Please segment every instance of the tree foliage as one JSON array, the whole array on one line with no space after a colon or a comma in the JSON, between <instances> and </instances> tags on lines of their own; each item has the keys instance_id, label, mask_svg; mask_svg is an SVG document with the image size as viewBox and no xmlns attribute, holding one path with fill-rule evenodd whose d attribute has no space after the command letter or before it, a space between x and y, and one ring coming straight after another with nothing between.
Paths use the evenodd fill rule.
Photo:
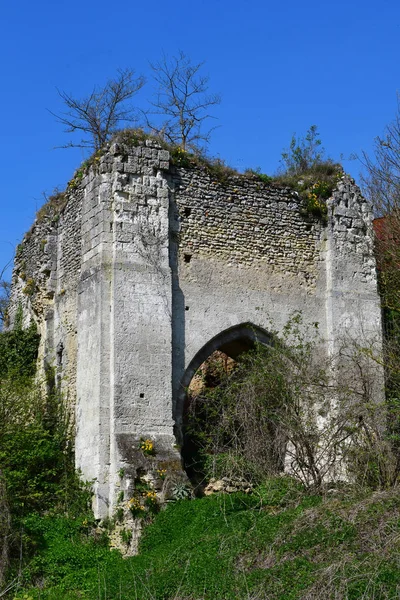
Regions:
<instances>
[{"instance_id":1,"label":"tree foliage","mask_svg":"<svg viewBox=\"0 0 400 600\"><path fill-rule=\"evenodd\" d=\"M5 278L5 274L12 261L11 259L3 268L0 273L0 330L2 325L7 323L8 317L8 307L10 299L11 287L11 283Z\"/></svg>"},{"instance_id":2,"label":"tree foliage","mask_svg":"<svg viewBox=\"0 0 400 600\"><path fill-rule=\"evenodd\" d=\"M75 515L86 508L90 495L81 483L75 470L69 413L63 399L55 386L49 386L51 393L44 391L46 386L34 380L39 340L35 325L22 329L22 311L18 310L14 330L0 334L0 542L2 549L0 575L0 583L4 583L7 569L12 573L18 564L18 572L30 558L38 543L37 535L29 533L28 521L33 517L37 520L50 513L59 515L67 513ZM47 377L53 376L50 370Z\"/></svg>"},{"instance_id":3,"label":"tree foliage","mask_svg":"<svg viewBox=\"0 0 400 600\"><path fill-rule=\"evenodd\" d=\"M285 173L289 175L296 175L304 173L310 170L323 162L325 151L323 147L316 124L311 126L304 137L296 137L296 133L292 136L289 148L282 152L282 161Z\"/></svg>"},{"instance_id":4,"label":"tree foliage","mask_svg":"<svg viewBox=\"0 0 400 600\"><path fill-rule=\"evenodd\" d=\"M18 377L31 377L35 372L39 341L40 337L37 332L36 326L34 322L27 328L23 329L19 321L17 312L15 326L13 330L1 333L0 336L0 378L9 377L16 373Z\"/></svg>"},{"instance_id":5,"label":"tree foliage","mask_svg":"<svg viewBox=\"0 0 400 600\"><path fill-rule=\"evenodd\" d=\"M10 282L0 278L0 323L1 325L7 322L8 308L10 298L11 286Z\"/></svg>"}]
</instances>

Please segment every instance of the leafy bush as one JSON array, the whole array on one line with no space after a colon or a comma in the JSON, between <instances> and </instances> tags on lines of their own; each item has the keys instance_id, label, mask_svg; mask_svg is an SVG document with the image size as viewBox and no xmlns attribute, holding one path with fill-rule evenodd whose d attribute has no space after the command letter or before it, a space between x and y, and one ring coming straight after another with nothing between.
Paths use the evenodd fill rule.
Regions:
<instances>
[{"instance_id":1,"label":"leafy bush","mask_svg":"<svg viewBox=\"0 0 400 600\"><path fill-rule=\"evenodd\" d=\"M285 173L289 175L297 175L312 170L315 166L319 165L323 162L324 150L320 139L318 130L316 125L312 125L309 129L304 137L296 138L295 133L292 137L289 148L282 152L282 159Z\"/></svg>"},{"instance_id":2,"label":"leafy bush","mask_svg":"<svg viewBox=\"0 0 400 600\"><path fill-rule=\"evenodd\" d=\"M35 372L39 341L40 337L37 332L36 326L33 322L26 330L19 327L13 329L15 330L0 333L0 378L4 378L13 374L16 374L18 378L25 377L31 377Z\"/></svg>"},{"instance_id":3,"label":"leafy bush","mask_svg":"<svg viewBox=\"0 0 400 600\"><path fill-rule=\"evenodd\" d=\"M10 529L8 533L7 562L11 567L11 575L18 564L18 569L28 561L41 544L29 524L33 518L40 519L46 515L68 515L74 517L87 512L91 494L88 486L83 485L75 471L69 415L62 398L54 387L52 393L44 393L45 385L34 380L35 368L39 339L34 324L24 331L21 327L21 314L17 314L16 327L13 331L0 334L0 471L3 495L6 500Z\"/></svg>"},{"instance_id":4,"label":"leafy bush","mask_svg":"<svg viewBox=\"0 0 400 600\"><path fill-rule=\"evenodd\" d=\"M398 451L399 411L398 403L392 402L389 414L391 424L391 440L383 428L388 408L373 395L381 368L370 349L347 345L340 349L341 357L334 357L336 373L334 381L331 361L319 351L320 338L316 327L314 335L302 325L301 317L298 313L287 324L280 339L275 334L273 346L267 347L258 344L254 350L242 355L235 368L228 373L221 375L221 384L199 390L189 402L184 447L185 464L194 483L206 482L210 478L223 478L240 479L256 484L284 469L297 477L304 485L318 489L328 480L338 481L349 475L360 485L381 488L395 484L399 476L400 456Z\"/></svg>"}]
</instances>

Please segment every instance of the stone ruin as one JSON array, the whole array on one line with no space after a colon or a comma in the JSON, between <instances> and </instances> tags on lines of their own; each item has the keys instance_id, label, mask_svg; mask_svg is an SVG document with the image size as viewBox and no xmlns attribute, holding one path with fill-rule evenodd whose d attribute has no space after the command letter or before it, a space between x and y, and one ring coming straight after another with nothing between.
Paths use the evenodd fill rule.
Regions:
<instances>
[{"instance_id":1,"label":"stone ruin","mask_svg":"<svg viewBox=\"0 0 400 600\"><path fill-rule=\"evenodd\" d=\"M13 276L10 327L20 305L27 325L33 318L41 335L39 365L54 365L57 382L75 413L76 437L76 463L87 480L95 480L95 515L101 517L112 514L120 496L131 497L137 481L145 475L160 490L157 473L182 473L179 445L182 441L185 393L195 371L216 349L234 358L257 342L270 343L271 325L280 332L294 311L300 311L305 323L318 323L327 356L334 354L344 333L355 338L381 339L381 314L373 249L372 217L370 207L349 175L343 174L328 201L327 221L306 213L300 196L291 189L241 175L228 175L221 181L211 169L171 159L170 153L152 138L129 145L116 139L84 169L78 171L59 204L54 201L45 206L18 248ZM154 452L147 454L140 448L144 440L151 440Z\"/></svg>"}]
</instances>

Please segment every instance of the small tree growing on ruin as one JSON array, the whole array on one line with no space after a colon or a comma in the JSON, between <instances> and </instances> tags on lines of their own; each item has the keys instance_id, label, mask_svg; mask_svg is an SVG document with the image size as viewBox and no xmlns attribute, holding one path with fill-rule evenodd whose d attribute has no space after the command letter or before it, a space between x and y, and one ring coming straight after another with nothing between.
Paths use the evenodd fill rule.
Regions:
<instances>
[{"instance_id":1,"label":"small tree growing on ruin","mask_svg":"<svg viewBox=\"0 0 400 600\"><path fill-rule=\"evenodd\" d=\"M61 147L79 147L92 149L97 151L107 142L117 129L125 124L131 123L136 120L136 113L134 108L127 103L143 87L145 80L143 76L135 77L135 73L131 68L117 71L117 76L107 82L104 87L99 89L95 87L89 96L79 99L61 90L57 90L66 108L65 113L51 113L60 123L66 127L65 133L79 133L84 137L78 142L72 141Z\"/></svg>"},{"instance_id":2,"label":"small tree growing on ruin","mask_svg":"<svg viewBox=\"0 0 400 600\"><path fill-rule=\"evenodd\" d=\"M296 137L296 134L293 134L289 147L282 152L282 161L285 172L289 175L295 175L303 173L322 163L324 159L325 149L324 151L318 130L317 125L311 125L304 137Z\"/></svg>"},{"instance_id":3,"label":"small tree growing on ruin","mask_svg":"<svg viewBox=\"0 0 400 600\"><path fill-rule=\"evenodd\" d=\"M176 57L169 58L165 54L159 62L150 64L157 87L155 98L151 103L152 109L144 113L148 127L154 132L163 137L170 143L178 145L184 150L196 150L209 143L210 135L214 128L205 128L205 122L213 118L209 111L214 106L220 104L221 100L220 96L216 94L208 94L208 87L209 77L201 74L203 62L195 64L181 50ZM164 119L159 124L152 119L158 115Z\"/></svg>"}]
</instances>

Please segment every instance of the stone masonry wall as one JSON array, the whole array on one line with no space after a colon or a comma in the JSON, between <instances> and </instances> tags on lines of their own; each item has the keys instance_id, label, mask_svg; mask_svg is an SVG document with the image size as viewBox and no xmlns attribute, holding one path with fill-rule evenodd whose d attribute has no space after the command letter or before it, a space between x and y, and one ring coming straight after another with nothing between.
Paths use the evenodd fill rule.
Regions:
<instances>
[{"instance_id":1,"label":"stone masonry wall","mask_svg":"<svg viewBox=\"0 0 400 600\"><path fill-rule=\"evenodd\" d=\"M36 322L41 338L39 353L39 375L44 376L45 365L57 367L55 372L58 383L65 392L72 410L75 404L76 392L77 347L76 340L76 324L77 284L79 277L81 258L80 229L80 217L82 198L82 190L66 193L65 199L61 195L56 203L51 201L41 209L35 222L18 247L14 264L11 300L9 313L10 321L9 327L12 327L19 306L23 308L24 323L25 327L32 319Z\"/></svg>"},{"instance_id":2,"label":"stone masonry wall","mask_svg":"<svg viewBox=\"0 0 400 600\"><path fill-rule=\"evenodd\" d=\"M251 178L240 176L231 177L221 184L206 170L176 168L172 178L180 223L180 250L189 257L193 254L258 269L267 270L280 276L294 275L300 287L314 287L317 274L318 250L321 228L319 220L305 214L298 194L289 189L262 182L257 177Z\"/></svg>"},{"instance_id":3,"label":"stone masonry wall","mask_svg":"<svg viewBox=\"0 0 400 600\"><path fill-rule=\"evenodd\" d=\"M25 325L34 318L42 335L41 361L56 366L57 381L75 408L76 428L76 461L87 479L96 479L96 515L111 514L121 490L128 499L135 491L135 481L144 469L153 482L159 465L172 465L177 477L180 470L180 457L175 445L181 431L185 386L207 349L249 326L264 332L281 331L294 311L301 311L305 324L317 323L325 342L321 352L334 353L343 332L366 333L371 338L380 336L380 311L372 246L371 214L353 181L344 175L328 204L328 223L304 213L302 202L294 191L235 174L219 181L211 170L198 166L187 167L172 165L168 151L151 139L128 146L118 138L87 168L81 179L75 177L59 210L44 210L18 249L14 271L10 315L11 327L19 304L23 307ZM140 450L140 438L153 440L157 454L150 460Z\"/></svg>"}]
</instances>

